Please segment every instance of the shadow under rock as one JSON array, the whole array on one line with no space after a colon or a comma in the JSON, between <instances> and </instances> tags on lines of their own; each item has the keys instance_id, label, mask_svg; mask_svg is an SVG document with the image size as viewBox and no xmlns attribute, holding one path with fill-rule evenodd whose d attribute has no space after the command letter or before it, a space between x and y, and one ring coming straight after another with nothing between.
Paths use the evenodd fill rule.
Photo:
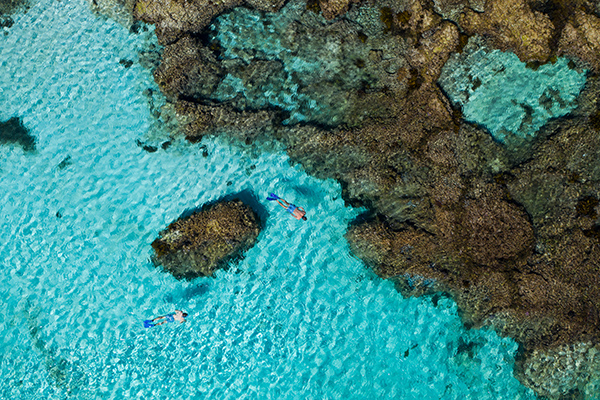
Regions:
<instances>
[{"instance_id":1,"label":"shadow under rock","mask_svg":"<svg viewBox=\"0 0 600 400\"><path fill-rule=\"evenodd\" d=\"M200 284L197 284L186 288L182 290L175 291L169 294L165 295L165 301L171 303L177 303L181 301L189 301L195 297L203 295L209 291L209 285L204 283Z\"/></svg>"}]
</instances>

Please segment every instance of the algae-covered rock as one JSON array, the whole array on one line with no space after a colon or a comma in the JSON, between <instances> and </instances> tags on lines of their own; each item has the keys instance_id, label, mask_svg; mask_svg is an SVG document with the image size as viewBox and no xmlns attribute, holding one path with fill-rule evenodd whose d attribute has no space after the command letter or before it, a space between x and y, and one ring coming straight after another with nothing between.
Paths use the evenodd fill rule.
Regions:
<instances>
[{"instance_id":1,"label":"algae-covered rock","mask_svg":"<svg viewBox=\"0 0 600 400\"><path fill-rule=\"evenodd\" d=\"M535 351L526 359L521 361L516 373L519 379L538 393L549 398L573 398L594 399L600 391L600 387L597 383L600 379L600 347L589 342L579 342L574 344L564 345L549 349L540 349Z\"/></svg>"},{"instance_id":2,"label":"algae-covered rock","mask_svg":"<svg viewBox=\"0 0 600 400\"><path fill-rule=\"evenodd\" d=\"M526 0L497 0L485 2L485 12L481 13L468 9L460 19L460 26L469 34L479 34L490 38L495 48L505 51L512 50L522 61L547 61L551 54L551 44L554 27L548 15L537 11L533 11Z\"/></svg>"},{"instance_id":3,"label":"algae-covered rock","mask_svg":"<svg viewBox=\"0 0 600 400\"><path fill-rule=\"evenodd\" d=\"M200 141L206 135L217 135L226 133L230 137L236 138L239 143L247 143L257 141L261 139L271 139L279 128L276 123L276 113L271 110L245 111L241 112L226 104L216 105L205 105L179 99L176 104L177 117L187 140L193 143Z\"/></svg>"},{"instance_id":4,"label":"algae-covered rock","mask_svg":"<svg viewBox=\"0 0 600 400\"><path fill-rule=\"evenodd\" d=\"M600 73L600 18L592 14L587 14L581 11L577 11L574 16L571 22L567 23L563 29L559 44L558 54L567 55L571 57L575 57L583 61L596 73Z\"/></svg>"},{"instance_id":5,"label":"algae-covered rock","mask_svg":"<svg viewBox=\"0 0 600 400\"><path fill-rule=\"evenodd\" d=\"M166 46L163 52L161 65L154 71L155 79L162 91L170 99L174 101L181 97L199 100L207 96L215 90L224 74L223 69L212 52L200 44L198 40L189 36L185 36L174 44Z\"/></svg>"},{"instance_id":6,"label":"algae-covered rock","mask_svg":"<svg viewBox=\"0 0 600 400\"><path fill-rule=\"evenodd\" d=\"M351 2L355 2L358 0L318 0L319 8L323 15L326 19L330 20L346 12Z\"/></svg>"},{"instance_id":7,"label":"algae-covered rock","mask_svg":"<svg viewBox=\"0 0 600 400\"><path fill-rule=\"evenodd\" d=\"M482 14L485 10L485 4L486 0L434 0L434 10L443 17L454 22L458 23L461 15L464 11L469 9Z\"/></svg>"},{"instance_id":8,"label":"algae-covered rock","mask_svg":"<svg viewBox=\"0 0 600 400\"><path fill-rule=\"evenodd\" d=\"M408 52L408 62L411 67L423 72L421 73L421 77L426 81L431 82L435 82L438 78L451 53L458 47L459 41L459 34L457 26L448 22L444 22L439 26L433 29L426 38L422 40L417 48Z\"/></svg>"},{"instance_id":9,"label":"algae-covered rock","mask_svg":"<svg viewBox=\"0 0 600 400\"><path fill-rule=\"evenodd\" d=\"M7 16L24 9L30 4L29 0L2 0L0 3L0 17Z\"/></svg>"},{"instance_id":10,"label":"algae-covered rock","mask_svg":"<svg viewBox=\"0 0 600 400\"><path fill-rule=\"evenodd\" d=\"M245 4L262 11L275 11L283 5L283 0L250 0L246 2L242 0L218 0L214 1L208 0L137 0L133 12L136 19L155 24L158 38L161 43L171 43L175 41L185 33L200 33L210 22L214 17L231 8Z\"/></svg>"},{"instance_id":11,"label":"algae-covered rock","mask_svg":"<svg viewBox=\"0 0 600 400\"><path fill-rule=\"evenodd\" d=\"M251 207L238 200L232 200L217 203L206 206L189 216L180 219L170 224L151 245L154 250L153 261L178 278L190 279L201 276L211 276L217 269L225 266L229 260L241 257L243 253L254 245L260 232L261 226L260 219Z\"/></svg>"}]
</instances>

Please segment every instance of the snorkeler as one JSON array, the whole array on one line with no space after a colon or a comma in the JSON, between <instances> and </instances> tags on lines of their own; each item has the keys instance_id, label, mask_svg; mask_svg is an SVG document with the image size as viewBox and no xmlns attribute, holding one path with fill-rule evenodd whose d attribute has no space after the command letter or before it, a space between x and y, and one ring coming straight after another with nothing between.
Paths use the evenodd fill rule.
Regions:
<instances>
[{"instance_id":1,"label":"snorkeler","mask_svg":"<svg viewBox=\"0 0 600 400\"><path fill-rule=\"evenodd\" d=\"M189 315L188 314L179 310L175 310L175 312L171 314L168 314L164 316L157 317L151 320L144 320L144 327L147 328L160 325L168 322L172 322L177 321L181 323L186 322L185 318Z\"/></svg>"},{"instance_id":2,"label":"snorkeler","mask_svg":"<svg viewBox=\"0 0 600 400\"><path fill-rule=\"evenodd\" d=\"M270 193L266 200L277 200L278 204L285 208L292 216L298 220L302 220L306 221L307 219L305 215L306 211L301 207L297 207L296 205L292 204L272 193Z\"/></svg>"}]
</instances>

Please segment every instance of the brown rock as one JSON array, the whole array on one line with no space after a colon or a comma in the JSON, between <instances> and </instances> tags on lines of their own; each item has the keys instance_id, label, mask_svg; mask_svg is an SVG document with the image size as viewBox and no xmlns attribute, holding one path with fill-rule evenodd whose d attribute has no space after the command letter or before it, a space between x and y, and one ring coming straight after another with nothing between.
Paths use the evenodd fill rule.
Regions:
<instances>
[{"instance_id":1,"label":"brown rock","mask_svg":"<svg viewBox=\"0 0 600 400\"><path fill-rule=\"evenodd\" d=\"M170 224L167 229L159 233L159 237L151 244L155 252L153 259L154 263L161 266L176 277L190 279L200 276L211 276L215 270L226 265L229 260L240 257L247 250L254 245L260 231L260 220L257 214L248 206L238 200L233 200L209 205L187 217L182 218Z\"/></svg>"},{"instance_id":2,"label":"brown rock","mask_svg":"<svg viewBox=\"0 0 600 400\"><path fill-rule=\"evenodd\" d=\"M571 22L567 23L564 28L559 43L558 54L577 58L585 62L590 69L596 73L600 73L600 19L594 15L585 13L581 11L576 11Z\"/></svg>"},{"instance_id":3,"label":"brown rock","mask_svg":"<svg viewBox=\"0 0 600 400\"><path fill-rule=\"evenodd\" d=\"M191 142L198 142L206 135L217 135L221 133L226 132L228 136L235 138L242 142L249 142L266 137L273 137L273 132L277 130L273 122L275 115L272 111L238 111L226 105L205 105L183 100L179 100L176 104L176 111L179 122L182 127L187 140Z\"/></svg>"},{"instance_id":4,"label":"brown rock","mask_svg":"<svg viewBox=\"0 0 600 400\"><path fill-rule=\"evenodd\" d=\"M529 221L526 213L522 208L502 200L487 195L479 199L467 200L463 213L462 227L465 243L465 250L476 263L484 265L494 265L504 261L513 260L530 252L534 243L534 234L532 225Z\"/></svg>"},{"instance_id":5,"label":"brown rock","mask_svg":"<svg viewBox=\"0 0 600 400\"><path fill-rule=\"evenodd\" d=\"M241 0L137 0L133 11L135 19L155 24L157 37L162 44L172 43L185 33L200 33L210 22L216 16L229 9L245 4L263 11L277 11L283 4L283 0L250 0L246 2Z\"/></svg>"},{"instance_id":6,"label":"brown rock","mask_svg":"<svg viewBox=\"0 0 600 400\"><path fill-rule=\"evenodd\" d=\"M175 101L181 97L199 99L207 96L214 91L222 78L223 72L213 53L190 36L185 36L173 44L165 46L161 64L154 72L155 79L161 90L170 100Z\"/></svg>"},{"instance_id":7,"label":"brown rock","mask_svg":"<svg viewBox=\"0 0 600 400\"><path fill-rule=\"evenodd\" d=\"M329 20L333 19L338 16L343 14L347 11L350 4L361 1L359 0L319 0L318 3L323 16Z\"/></svg>"},{"instance_id":8,"label":"brown rock","mask_svg":"<svg viewBox=\"0 0 600 400\"><path fill-rule=\"evenodd\" d=\"M419 0L409 0L405 11L394 14L393 19L395 26L401 31L407 32L413 36L417 36L434 28L441 22L441 17L432 10L427 3Z\"/></svg>"},{"instance_id":9,"label":"brown rock","mask_svg":"<svg viewBox=\"0 0 600 400\"><path fill-rule=\"evenodd\" d=\"M422 39L417 48L408 52L407 60L411 67L421 71L421 75L426 82L435 82L439 78L442 68L448 59L451 53L457 49L459 42L459 35L458 28L453 23L445 22L429 31L427 37Z\"/></svg>"},{"instance_id":10,"label":"brown rock","mask_svg":"<svg viewBox=\"0 0 600 400\"><path fill-rule=\"evenodd\" d=\"M490 38L493 46L504 51L510 50L517 54L522 61L538 61L545 62L551 56L551 44L554 27L549 17L545 14L536 11L532 11L526 0L496 0L486 2L484 13L478 13L472 10L467 10L460 19L460 25L469 34L479 34Z\"/></svg>"}]
</instances>

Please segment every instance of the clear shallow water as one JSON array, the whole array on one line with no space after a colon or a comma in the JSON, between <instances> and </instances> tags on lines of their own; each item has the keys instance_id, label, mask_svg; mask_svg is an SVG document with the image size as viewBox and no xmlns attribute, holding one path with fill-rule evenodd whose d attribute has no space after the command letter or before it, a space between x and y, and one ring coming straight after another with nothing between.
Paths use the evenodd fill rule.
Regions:
<instances>
[{"instance_id":1,"label":"clear shallow water","mask_svg":"<svg viewBox=\"0 0 600 400\"><path fill-rule=\"evenodd\" d=\"M514 135L523 138L536 135L538 130L552 118L564 116L574 109L576 99L583 88L586 80L586 71L577 71L569 65L569 60L562 57L555 62L542 65L535 69L529 68L514 53L474 46L467 48L462 54L454 54L443 67L440 79L440 84L454 102L460 105L466 120L485 126L496 140L504 143L508 135Z\"/></svg>"},{"instance_id":2,"label":"clear shallow water","mask_svg":"<svg viewBox=\"0 0 600 400\"><path fill-rule=\"evenodd\" d=\"M284 154L266 154L252 158L214 139L203 142L210 155L204 159L200 146L176 146L150 154L135 145L151 128L153 123L143 89L154 86L151 74L135 64L128 70L118 63L121 58L135 59L145 41L115 23L94 18L82 1L40 1L25 15L17 16L8 36L0 36L0 121L19 116L37 139L37 152L25 154L19 146L0 146L0 347L0 397L16 399L110 398L311 399L533 399L533 395L511 376L516 344L487 331L464 331L453 302L441 299L436 308L428 298L403 299L389 282L374 277L361 262L350 256L343 235L348 222L360 211L344 207L338 183L313 179L289 164ZM276 192L308 210L309 220L301 225L265 200L270 215L258 243L240 264L213 277L183 283L156 269L149 263L150 243L165 226L187 209L244 189L254 190L263 200L267 192ZM186 324L143 329L142 320L171 311L177 307L191 314ZM69 155L70 166L57 167Z\"/></svg>"}]
</instances>

